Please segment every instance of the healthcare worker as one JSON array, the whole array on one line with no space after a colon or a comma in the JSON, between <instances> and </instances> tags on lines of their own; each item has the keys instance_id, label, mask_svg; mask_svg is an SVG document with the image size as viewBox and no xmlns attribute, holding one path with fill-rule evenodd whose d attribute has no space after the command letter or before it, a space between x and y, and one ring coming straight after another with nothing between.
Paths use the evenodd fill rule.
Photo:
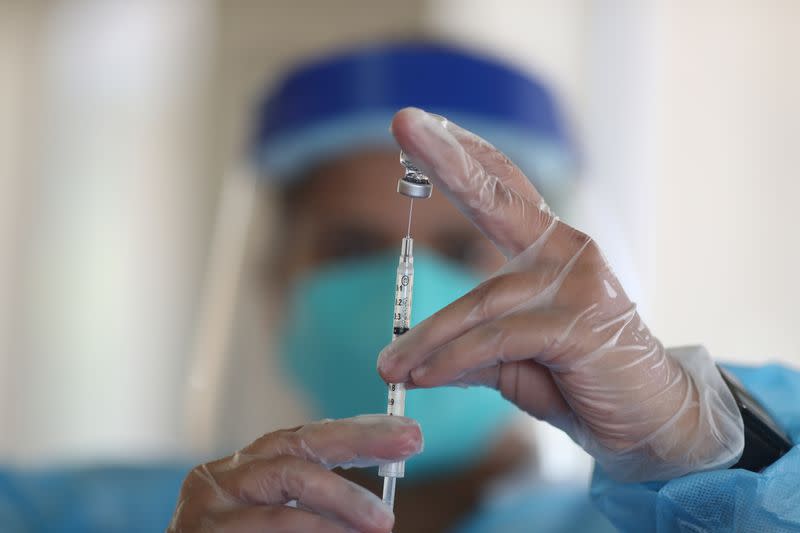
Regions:
<instances>
[{"instance_id":1,"label":"healthcare worker","mask_svg":"<svg viewBox=\"0 0 800 533\"><path fill-rule=\"evenodd\" d=\"M48 473L0 472L0 531L144 531L169 525L169 531L396 531L510 532L535 531L796 531L800 526L800 455L797 448L764 464L760 473L730 467L755 448L744 437L747 424L727 384L703 348L666 349L644 323L594 241L556 217L568 198L576 155L551 97L537 81L493 60L450 47L400 44L353 49L297 68L265 99L252 152L269 185L281 189L283 262L276 269L286 288L278 354L287 380L306 395L322 421L270 433L229 456L188 469L182 466ZM388 347L391 304L388 300L409 204L394 192L400 147L435 183L434 197L416 204L412 232L417 242L414 328ZM590 505L588 492L538 484L535 477L514 475L531 471L532 443L514 429L514 417L538 417L564 430L597 460ZM800 434L800 375L779 367L735 370L747 389L769 408L763 415L796 441ZM356 468L407 458L407 476L398 485L396 516L364 485L377 490L377 472ZM410 383L406 418L372 414L385 411L385 380ZM462 126L490 138L499 150ZM420 108L448 117L445 123Z\"/></svg>"},{"instance_id":2,"label":"healthcare worker","mask_svg":"<svg viewBox=\"0 0 800 533\"><path fill-rule=\"evenodd\" d=\"M393 113L405 103L438 103L439 110L461 115L510 139L505 146L517 145L533 170L546 177L555 197L559 185L566 189L574 169L570 144L549 93L536 82L501 64L448 48L416 45L401 45L365 49L328 58L297 69L264 103L254 151L269 184L278 183L282 223L276 245L280 262L275 269L285 285L278 355L290 386L304 393L318 417L339 419L365 413L380 413L386 410L386 386L375 371L376 356L390 337L392 305L390 292L398 256L399 238L407 228L409 203L395 191L396 178L402 174L397 145L387 128ZM504 500L502 486L515 482L517 494L524 479L526 488L539 488L523 475L533 470L531 437L513 425L519 410L490 388L464 390L452 387L409 392L405 412L418 422L425 437L425 451L410 461L398 490L395 532L467 531L489 518L488 508ZM415 275L414 319L418 322L472 289L505 262L501 255L443 194L438 193L418 204L412 230L415 238ZM572 525L611 525L590 506L588 494L571 490L555 512L552 496L548 516L578 514ZM374 471L351 470L343 476L378 493L381 481ZM503 522L527 526L523 517L502 512ZM461 102L453 100L452 91L472 79L483 79L461 90ZM512 105L497 107L495 98L517 97Z\"/></svg>"},{"instance_id":3,"label":"healthcare worker","mask_svg":"<svg viewBox=\"0 0 800 533\"><path fill-rule=\"evenodd\" d=\"M800 507L775 496L782 489L799 486L797 449L758 465L759 474L732 467L755 450L734 391L702 347L667 349L650 331L594 241L556 217L572 152L551 99L538 83L502 65L450 48L421 45L393 45L358 50L320 60L295 71L265 103L255 153L270 179L283 181L288 310L280 355L290 379L307 394L321 416L336 419L269 434L227 458L195 467L184 483L172 525L175 532L213 526L224 530L337 531L601 531L610 525L568 495L541 496L522 483L514 496L488 506L483 498L524 461L525 442L506 429L510 404L565 431L598 461L592 494L601 509L618 528L628 531L794 529L800 522ZM437 193L418 207L413 233L418 246L414 313L422 322L381 351L391 305L385 302L407 211L392 186L399 173L397 144L435 184ZM740 371L748 386L773 412L761 420L797 437L799 417L772 401L787 397L800 383L797 374L776 368ZM331 473L333 466L365 466L407 458L409 477L400 482L395 519L378 497L362 488L375 474ZM418 420L357 413L382 411L385 386L368 375L378 351L377 371L384 380L412 385L406 412ZM458 124L469 124L503 147L504 153ZM390 123L396 145L387 141L384 128ZM495 271L487 281L477 283L480 272ZM488 241L462 223L468 219Z\"/></svg>"}]
</instances>

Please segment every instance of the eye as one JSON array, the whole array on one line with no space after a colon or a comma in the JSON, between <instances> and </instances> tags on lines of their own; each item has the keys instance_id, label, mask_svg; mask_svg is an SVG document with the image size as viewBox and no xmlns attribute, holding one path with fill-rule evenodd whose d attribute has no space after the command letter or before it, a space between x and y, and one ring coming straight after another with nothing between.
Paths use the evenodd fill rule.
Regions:
<instances>
[{"instance_id":1,"label":"eye","mask_svg":"<svg viewBox=\"0 0 800 533\"><path fill-rule=\"evenodd\" d=\"M373 232L357 227L332 227L321 233L317 238L316 250L320 261L325 261L356 258L366 256L378 252L384 248L386 244L382 238Z\"/></svg>"},{"instance_id":2,"label":"eye","mask_svg":"<svg viewBox=\"0 0 800 533\"><path fill-rule=\"evenodd\" d=\"M437 250L446 257L463 265L475 267L479 266L481 261L480 254L482 243L482 237L471 232L454 232L441 236L437 241Z\"/></svg>"}]
</instances>

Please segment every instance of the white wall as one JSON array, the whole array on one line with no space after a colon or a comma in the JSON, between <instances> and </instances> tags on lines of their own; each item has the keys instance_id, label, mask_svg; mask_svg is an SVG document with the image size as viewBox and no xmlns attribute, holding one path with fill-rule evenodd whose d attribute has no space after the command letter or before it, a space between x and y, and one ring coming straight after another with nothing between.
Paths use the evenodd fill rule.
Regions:
<instances>
[{"instance_id":1,"label":"white wall","mask_svg":"<svg viewBox=\"0 0 800 533\"><path fill-rule=\"evenodd\" d=\"M479 0L436 0L428 3L424 25L436 34L466 45L491 52L539 76L565 105L565 110L579 127L586 100L585 79L585 61L589 7L585 0L501 0L490 2Z\"/></svg>"},{"instance_id":2,"label":"white wall","mask_svg":"<svg viewBox=\"0 0 800 533\"><path fill-rule=\"evenodd\" d=\"M22 463L169 456L180 450L183 367L194 321L193 305L205 254L203 208L214 180L203 174L202 109L208 4L201 2L122 1L85 0L48 3L30 19L26 30L36 36L33 47L20 47L18 59L33 71L17 70L14 74L30 85L30 93L16 99L22 114L17 124L24 137L22 173L11 177L18 186L7 188L21 212L10 251L17 263L12 297L6 302L14 312L13 337L5 365L12 391L1 437L8 458Z\"/></svg>"},{"instance_id":3,"label":"white wall","mask_svg":"<svg viewBox=\"0 0 800 533\"><path fill-rule=\"evenodd\" d=\"M800 339L797 335L800 295L800 246L797 202L800 186L797 155L800 149L800 3L789 0L745 1L704 0L699 2L663 2L663 56L659 57L663 71L662 122L657 188L655 276L650 288L655 304L652 322L660 336L673 343L704 342L718 358L752 362L775 358L800 366Z\"/></svg>"},{"instance_id":4,"label":"white wall","mask_svg":"<svg viewBox=\"0 0 800 533\"><path fill-rule=\"evenodd\" d=\"M20 179L29 163L24 154L26 146L26 137L30 135L25 111L28 100L27 96L33 85L24 53L34 45L29 30L36 12L30 4L14 3L3 9L0 18L0 118L0 204L0 422L3 427L11 427L16 417L13 406L16 398L14 358L14 324L15 308L18 303L18 285L20 270L20 261L16 252L19 248L22 207L20 200L24 195L24 181ZM0 458L12 452L12 440L2 431L0 435Z\"/></svg>"}]
</instances>

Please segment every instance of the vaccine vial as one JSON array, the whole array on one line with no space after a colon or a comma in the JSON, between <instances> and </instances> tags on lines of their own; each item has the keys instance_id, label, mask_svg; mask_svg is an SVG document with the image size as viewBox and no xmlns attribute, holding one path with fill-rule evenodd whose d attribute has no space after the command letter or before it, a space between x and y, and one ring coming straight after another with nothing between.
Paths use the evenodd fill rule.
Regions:
<instances>
[{"instance_id":1,"label":"vaccine vial","mask_svg":"<svg viewBox=\"0 0 800 533\"><path fill-rule=\"evenodd\" d=\"M428 177L408 159L406 155L401 151L400 154L400 161L404 168L405 172L404 176L398 180L397 188L397 192L413 199L418 198L426 199L430 197L432 193L432 185Z\"/></svg>"}]
</instances>

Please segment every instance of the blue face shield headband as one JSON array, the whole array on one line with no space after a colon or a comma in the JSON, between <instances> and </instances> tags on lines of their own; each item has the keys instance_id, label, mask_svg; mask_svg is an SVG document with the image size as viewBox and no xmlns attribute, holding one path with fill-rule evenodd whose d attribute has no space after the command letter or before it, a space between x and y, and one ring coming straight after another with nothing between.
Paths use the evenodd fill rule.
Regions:
<instances>
[{"instance_id":1,"label":"blue face shield headband","mask_svg":"<svg viewBox=\"0 0 800 533\"><path fill-rule=\"evenodd\" d=\"M282 343L281 358L287 373L308 397L318 416L336 418L366 413L383 413L386 407L386 384L378 377L375 364L378 351L391 340L392 294L397 259L395 254L388 252L372 257L329 264L295 283L292 289ZM408 391L405 414L420 421L425 441L424 453L408 461L406 469L407 477L416 478L444 473L477 461L493 438L516 410L495 391L487 389L446 387L437 389ZM413 321L412 326L472 289L481 280L468 270L433 253L420 250L416 253L415 266L416 271Z\"/></svg>"},{"instance_id":2,"label":"blue face shield headband","mask_svg":"<svg viewBox=\"0 0 800 533\"><path fill-rule=\"evenodd\" d=\"M525 172L552 206L568 194L577 175L578 155L573 140L560 112L557 100L542 81L495 58L450 45L420 42L395 42L360 46L298 64L266 94L260 105L252 136L250 157L265 180L274 183L285 183L299 179L307 170L324 161L358 147L397 149L388 129L392 116L402 107L413 106L444 116L470 130L477 131L505 153Z\"/></svg>"}]
</instances>

